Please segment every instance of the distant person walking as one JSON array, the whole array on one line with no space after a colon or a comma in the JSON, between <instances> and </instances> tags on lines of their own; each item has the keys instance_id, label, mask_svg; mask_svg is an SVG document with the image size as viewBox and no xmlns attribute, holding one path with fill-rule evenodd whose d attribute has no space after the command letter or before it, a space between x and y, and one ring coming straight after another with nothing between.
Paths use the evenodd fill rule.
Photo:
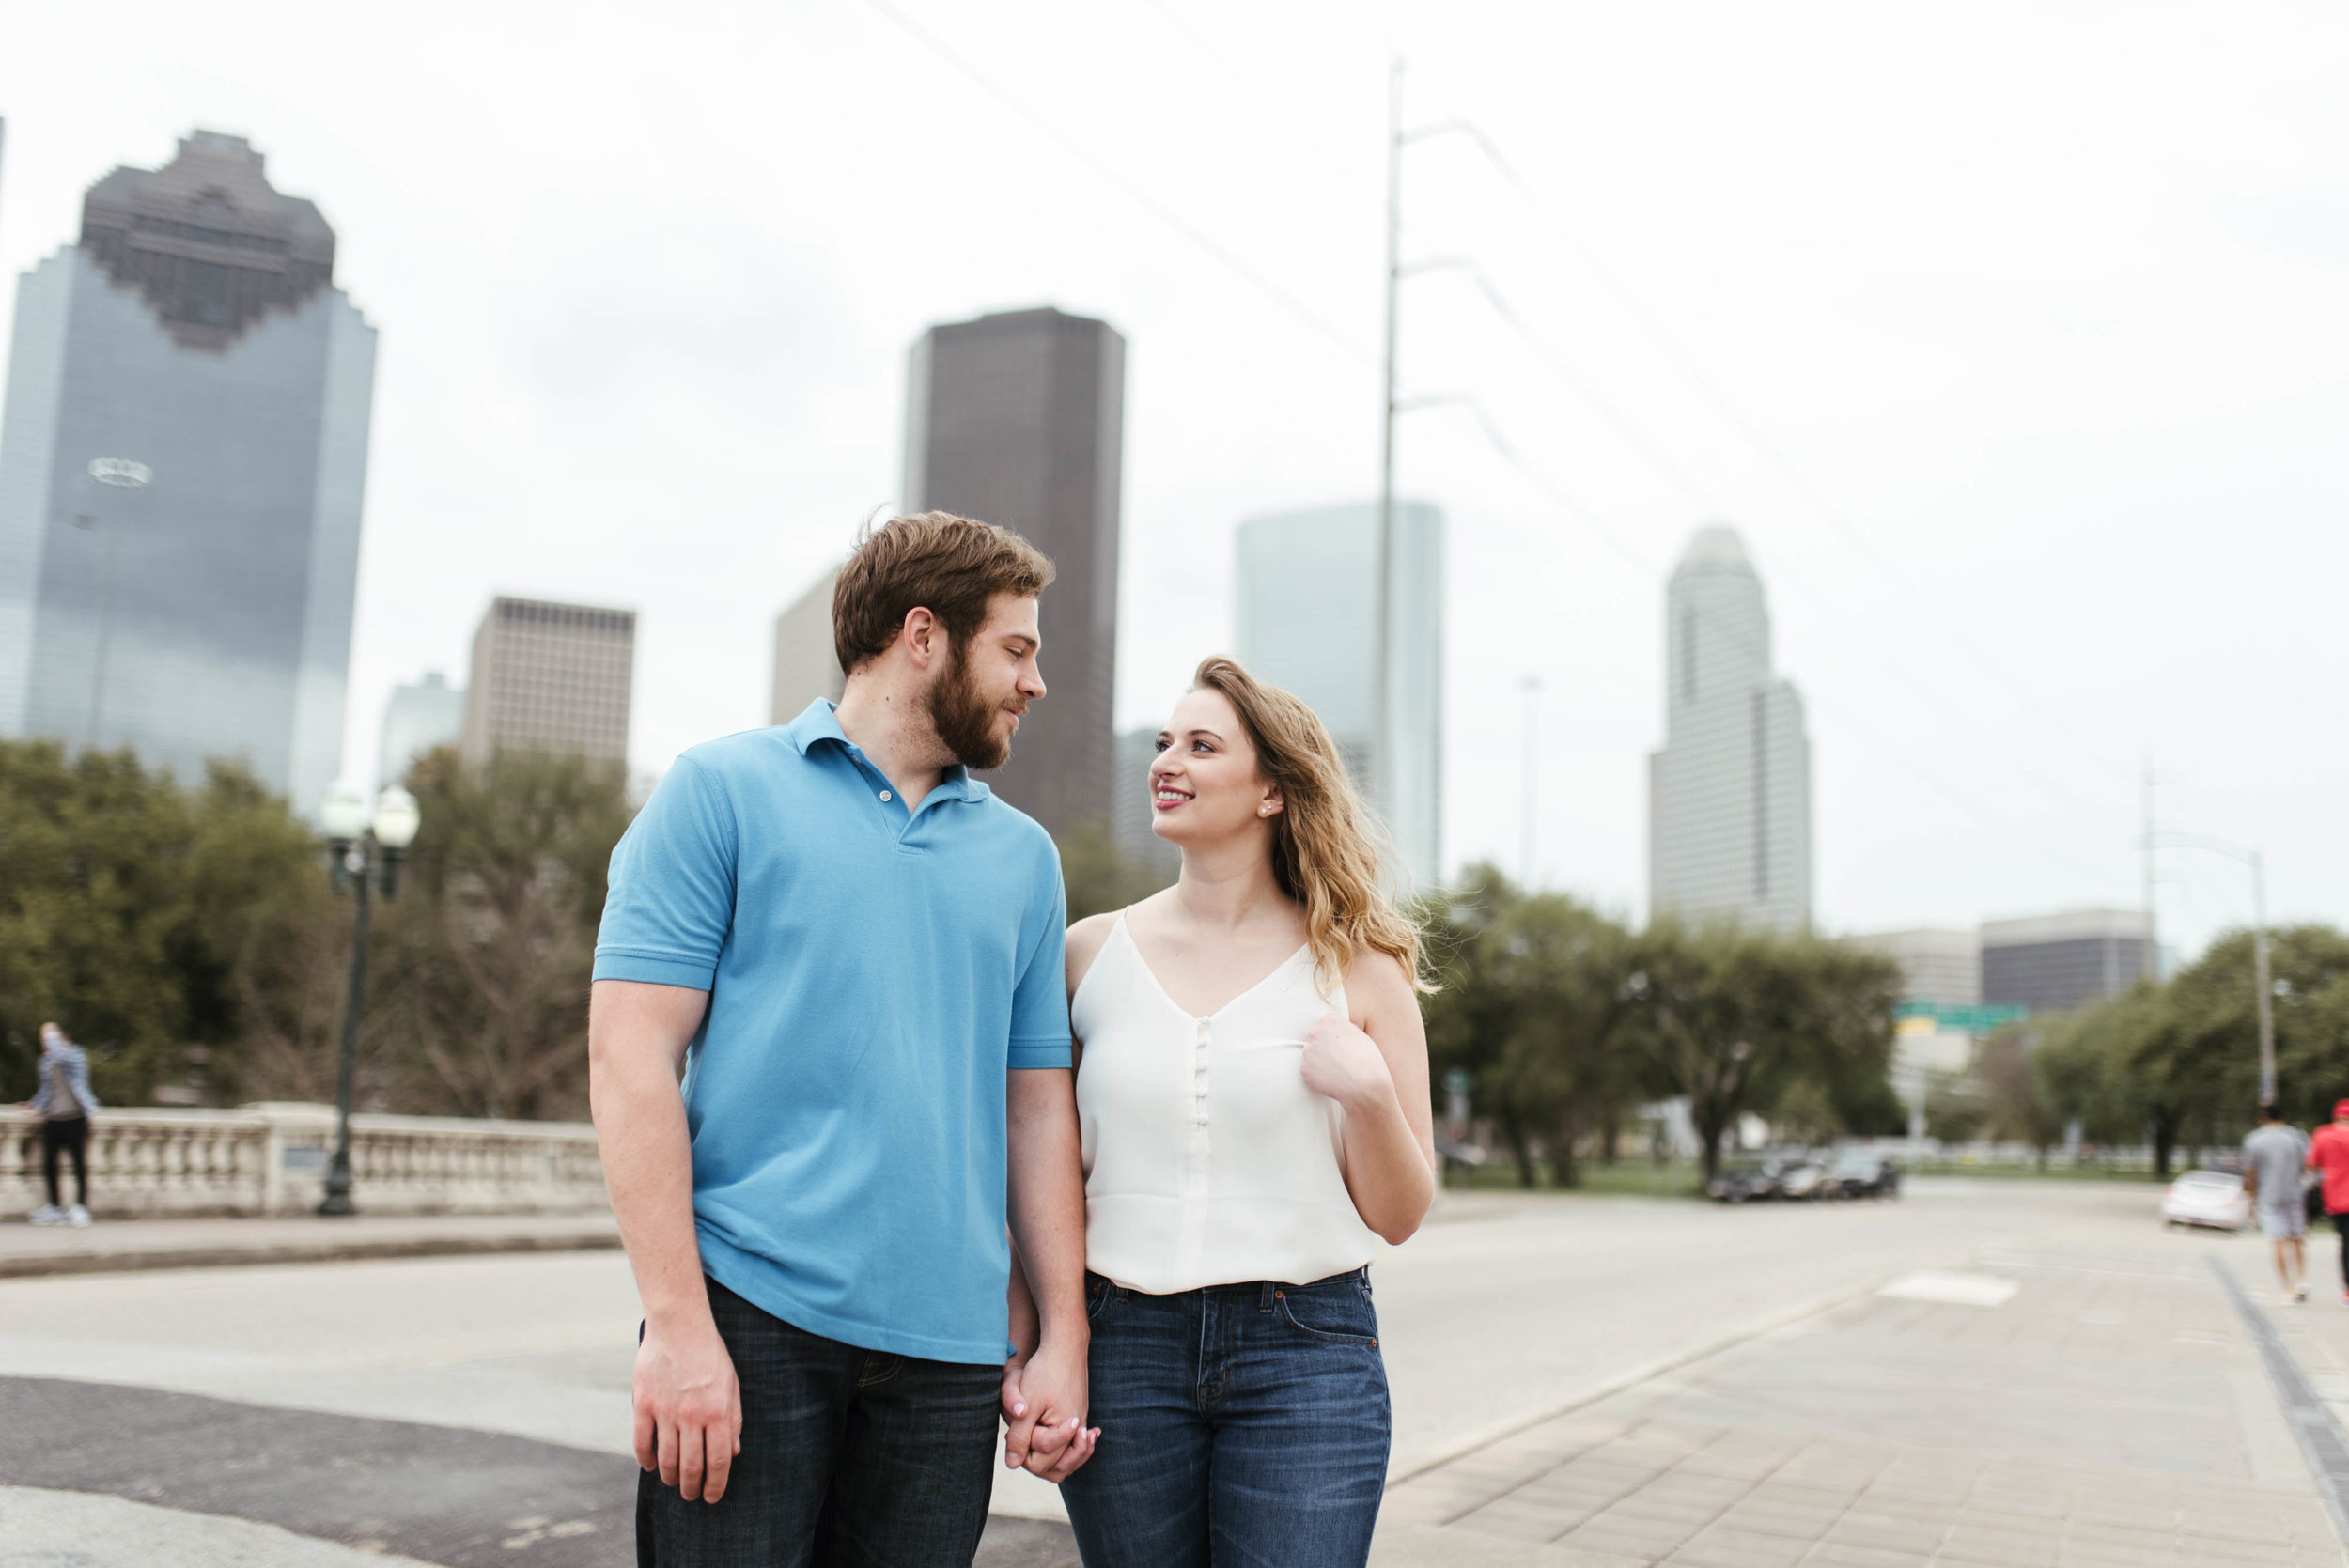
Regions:
<instances>
[{"instance_id":1,"label":"distant person walking","mask_svg":"<svg viewBox=\"0 0 2349 1568\"><path fill-rule=\"evenodd\" d=\"M86 1149L89 1118L100 1107L89 1087L86 1053L69 1040L58 1025L51 1021L41 1026L42 1053L39 1062L39 1091L23 1109L42 1117L43 1169L48 1203L29 1217L35 1225L89 1225ZM61 1205L60 1155L70 1156L75 1182L75 1202L70 1209Z\"/></svg>"},{"instance_id":2,"label":"distant person walking","mask_svg":"<svg viewBox=\"0 0 2349 1568\"><path fill-rule=\"evenodd\" d=\"M2345 1302L2349 1302L2349 1098L2336 1102L2332 1123L2315 1131L2305 1158L2308 1167L2322 1172L2323 1205L2343 1239L2341 1262Z\"/></svg>"},{"instance_id":3,"label":"distant person walking","mask_svg":"<svg viewBox=\"0 0 2349 1568\"><path fill-rule=\"evenodd\" d=\"M2261 1125L2244 1139L2244 1186L2254 1203L2263 1234L2271 1240L2276 1265L2287 1305L2306 1300L2306 1252L2307 1205L2301 1177L2310 1153L2310 1140L2284 1122L2273 1102L2261 1105Z\"/></svg>"}]
</instances>

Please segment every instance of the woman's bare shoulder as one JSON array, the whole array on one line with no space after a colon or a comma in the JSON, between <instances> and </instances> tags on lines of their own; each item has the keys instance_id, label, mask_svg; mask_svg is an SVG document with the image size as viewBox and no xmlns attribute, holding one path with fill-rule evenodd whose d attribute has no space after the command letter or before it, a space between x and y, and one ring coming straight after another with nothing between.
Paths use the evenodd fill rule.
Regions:
<instances>
[{"instance_id":1,"label":"woman's bare shoulder","mask_svg":"<svg viewBox=\"0 0 2349 1568\"><path fill-rule=\"evenodd\" d=\"M1395 955L1358 942L1346 979L1348 1010L1358 1021L1379 1014L1408 1011L1415 1015L1418 1010L1418 992L1411 974Z\"/></svg>"},{"instance_id":2,"label":"woman's bare shoulder","mask_svg":"<svg viewBox=\"0 0 2349 1568\"><path fill-rule=\"evenodd\" d=\"M1066 986L1072 997L1114 928L1119 916L1118 910L1084 917L1069 926L1065 939Z\"/></svg>"}]
</instances>

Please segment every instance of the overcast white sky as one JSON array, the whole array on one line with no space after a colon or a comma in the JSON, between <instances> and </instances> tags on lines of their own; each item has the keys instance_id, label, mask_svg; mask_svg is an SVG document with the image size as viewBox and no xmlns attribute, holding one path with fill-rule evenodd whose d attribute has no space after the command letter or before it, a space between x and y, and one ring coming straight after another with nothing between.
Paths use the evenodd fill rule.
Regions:
<instances>
[{"instance_id":1,"label":"overcast white sky","mask_svg":"<svg viewBox=\"0 0 2349 1568\"><path fill-rule=\"evenodd\" d=\"M1538 875L1629 913L1644 906L1644 753L1660 739L1661 580L1692 528L1718 515L1742 529L1769 585L1780 662L1812 705L1818 917L1829 929L1940 924L2139 895L2139 769L2156 758L2166 821L2266 846L2276 913L2349 923L2341 590L2349 555L2349 14L2336 4L1381 4L1379 0L889 0L1066 140L976 87L870 0L397 7L0 0L0 268L12 276L76 234L82 191L115 164L160 165L191 126L249 134L281 189L317 199L340 236L339 282L382 332L350 722L351 772L371 763L384 694L435 666L462 680L472 624L498 590L635 606L641 613L633 759L653 770L699 739L765 722L770 620L897 489L905 349L928 322L1045 302L1110 319L1130 342L1120 721L1154 720L1230 628L1231 529L1248 513L1373 493L1386 61L1408 55L1411 121L1472 118L1522 177L1514 188L1465 136L1431 138L1408 155L1408 252L1474 257L1531 331L1513 329L1457 271L1406 286L1405 389L1473 393L1538 479L1507 463L1465 412L1435 408L1404 422L1402 484L1451 516L1447 856L1517 861L1524 675L1539 675ZM2163 935L2192 949L2248 911L2245 877L2226 862L2177 854L2165 868Z\"/></svg>"}]
</instances>

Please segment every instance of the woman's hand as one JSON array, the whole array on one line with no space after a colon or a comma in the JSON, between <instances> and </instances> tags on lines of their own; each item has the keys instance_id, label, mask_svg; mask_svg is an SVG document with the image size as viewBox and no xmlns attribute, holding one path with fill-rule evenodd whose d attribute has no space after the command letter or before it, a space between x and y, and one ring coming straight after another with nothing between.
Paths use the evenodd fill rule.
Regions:
<instances>
[{"instance_id":1,"label":"woman's hand","mask_svg":"<svg viewBox=\"0 0 2349 1568\"><path fill-rule=\"evenodd\" d=\"M1392 1078L1382 1051L1373 1038L1344 1016L1331 1012L1322 1017L1310 1030L1301 1057L1301 1072L1306 1087L1352 1110L1367 1105L1393 1102L1395 1092Z\"/></svg>"}]
</instances>

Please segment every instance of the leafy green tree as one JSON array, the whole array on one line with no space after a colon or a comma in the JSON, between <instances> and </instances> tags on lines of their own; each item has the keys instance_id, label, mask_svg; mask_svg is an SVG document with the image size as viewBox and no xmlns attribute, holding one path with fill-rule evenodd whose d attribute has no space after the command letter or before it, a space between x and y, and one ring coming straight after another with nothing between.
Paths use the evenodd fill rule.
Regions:
<instances>
[{"instance_id":1,"label":"leafy green tree","mask_svg":"<svg viewBox=\"0 0 2349 1568\"><path fill-rule=\"evenodd\" d=\"M423 826L408 858L401 897L383 906L371 961L375 969L363 1040L371 1096L402 1109L489 1117L577 1117L584 1114L586 1007L596 931L600 920L610 857L631 816L620 766L529 752L507 753L476 768L444 749L418 762L409 784L419 801Z\"/></svg>"},{"instance_id":2,"label":"leafy green tree","mask_svg":"<svg viewBox=\"0 0 2349 1568\"><path fill-rule=\"evenodd\" d=\"M2061 1136L2065 1120L2058 1110L2047 1067L2039 1057L2036 1033L2021 1024L2010 1024L1994 1032L1977 1047L1972 1074L1980 1087L1983 1130L1989 1138L2027 1143L2034 1149L2040 1168L2045 1170L2049 1149Z\"/></svg>"},{"instance_id":3,"label":"leafy green tree","mask_svg":"<svg viewBox=\"0 0 2349 1568\"><path fill-rule=\"evenodd\" d=\"M1723 1139L1740 1115L1773 1104L1797 1080L1817 1083L1839 1109L1882 1105L1892 1044L1893 1011L1902 986L1897 965L1878 955L1802 934L1791 936L1719 923L1693 926L1667 915L1630 943L1628 1037L1638 1043L1657 1085L1688 1100L1707 1178L1718 1171Z\"/></svg>"},{"instance_id":4,"label":"leafy green tree","mask_svg":"<svg viewBox=\"0 0 2349 1568\"><path fill-rule=\"evenodd\" d=\"M1470 869L1465 885L1431 910L1431 948L1440 989L1426 1003L1431 1062L1438 1077L1455 1067L1470 1073L1476 1107L1502 1132L1527 1188L1536 1183L1535 1144L1546 1150L1559 1186L1578 1185L1577 1144L1582 1137L1619 1120L1635 1086L1615 1035L1624 1009L1626 935L1620 925L1569 897L1524 894L1489 864Z\"/></svg>"}]
</instances>

